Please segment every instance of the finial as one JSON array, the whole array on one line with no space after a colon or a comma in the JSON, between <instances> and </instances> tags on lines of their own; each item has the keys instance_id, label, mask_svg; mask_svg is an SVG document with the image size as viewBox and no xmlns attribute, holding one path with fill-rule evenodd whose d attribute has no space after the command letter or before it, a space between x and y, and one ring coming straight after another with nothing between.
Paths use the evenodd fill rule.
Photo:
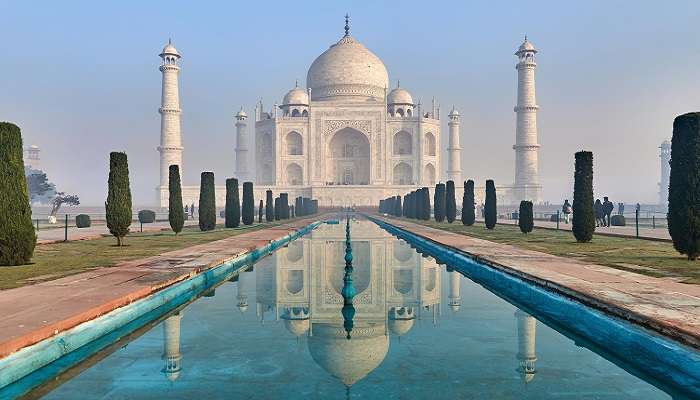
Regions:
<instances>
[{"instance_id":1,"label":"finial","mask_svg":"<svg viewBox=\"0 0 700 400\"><path fill-rule=\"evenodd\" d=\"M295 88L298 88L298 79L295 79Z\"/></svg>"},{"instance_id":2,"label":"finial","mask_svg":"<svg viewBox=\"0 0 700 400\"><path fill-rule=\"evenodd\" d=\"M527 34L525 34L524 37L524 41L527 42L528 40Z\"/></svg>"},{"instance_id":3,"label":"finial","mask_svg":"<svg viewBox=\"0 0 700 400\"><path fill-rule=\"evenodd\" d=\"M400 79L397 79L397 88L400 88Z\"/></svg>"},{"instance_id":4,"label":"finial","mask_svg":"<svg viewBox=\"0 0 700 400\"><path fill-rule=\"evenodd\" d=\"M349 26L349 14L346 13L345 18L345 36L349 36L350 27Z\"/></svg>"},{"instance_id":5,"label":"finial","mask_svg":"<svg viewBox=\"0 0 700 400\"><path fill-rule=\"evenodd\" d=\"M171 39L169 36L168 44L171 45Z\"/></svg>"}]
</instances>

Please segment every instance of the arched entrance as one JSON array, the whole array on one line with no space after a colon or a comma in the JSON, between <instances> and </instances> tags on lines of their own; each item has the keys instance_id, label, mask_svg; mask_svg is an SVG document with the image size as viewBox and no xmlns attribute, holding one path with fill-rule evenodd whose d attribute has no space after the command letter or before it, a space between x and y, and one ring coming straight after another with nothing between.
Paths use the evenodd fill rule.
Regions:
<instances>
[{"instance_id":1,"label":"arched entrance","mask_svg":"<svg viewBox=\"0 0 700 400\"><path fill-rule=\"evenodd\" d=\"M357 130L348 127L340 130L335 133L328 144L328 148L326 164L326 180L327 184L338 185L368 185L370 181L370 144L366 135Z\"/></svg>"},{"instance_id":2,"label":"arched entrance","mask_svg":"<svg viewBox=\"0 0 700 400\"><path fill-rule=\"evenodd\" d=\"M408 185L413 183L413 172L411 166L404 162L400 162L394 167L393 172L393 185Z\"/></svg>"}]
</instances>

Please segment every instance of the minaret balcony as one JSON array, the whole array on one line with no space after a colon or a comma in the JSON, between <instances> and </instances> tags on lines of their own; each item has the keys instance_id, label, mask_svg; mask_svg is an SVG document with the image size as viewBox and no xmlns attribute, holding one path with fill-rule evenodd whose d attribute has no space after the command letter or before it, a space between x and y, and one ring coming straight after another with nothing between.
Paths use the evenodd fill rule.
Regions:
<instances>
[{"instance_id":1,"label":"minaret balcony","mask_svg":"<svg viewBox=\"0 0 700 400\"><path fill-rule=\"evenodd\" d=\"M182 109L176 108L160 107L158 111L162 114L165 113L180 113Z\"/></svg>"},{"instance_id":2,"label":"minaret balcony","mask_svg":"<svg viewBox=\"0 0 700 400\"><path fill-rule=\"evenodd\" d=\"M514 108L514 112L525 111L533 112L538 110L540 106L536 105L528 105L526 106L515 106Z\"/></svg>"}]
</instances>

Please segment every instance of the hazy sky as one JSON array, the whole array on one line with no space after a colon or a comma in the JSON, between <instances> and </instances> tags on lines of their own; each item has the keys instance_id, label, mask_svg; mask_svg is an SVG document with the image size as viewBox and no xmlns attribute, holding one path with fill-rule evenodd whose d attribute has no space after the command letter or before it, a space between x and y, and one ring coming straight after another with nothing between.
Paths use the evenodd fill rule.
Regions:
<instances>
[{"instance_id":1,"label":"hazy sky","mask_svg":"<svg viewBox=\"0 0 700 400\"><path fill-rule=\"evenodd\" d=\"M656 202L659 176L658 144L671 135L673 117L700 108L700 1L590 1L577 3L557 1L469 2L412 1L222 2L162 1L0 2L0 119L20 125L26 143L41 146L43 167L60 190L78 194L86 206L104 203L109 151L120 150L128 152L134 201L138 205L154 203L158 174L160 79L158 54L170 36L183 57L180 81L185 183L196 184L202 170L214 170L219 184L234 171L234 114L242 104L251 116L256 99L262 97L267 109L299 80L303 83L310 63L342 35L345 11L351 14L351 34L385 61L393 86L397 80L426 105L434 95L446 111L453 103L461 113L464 176L482 182L489 177L504 185L513 181L516 85L515 52L525 33L538 49L537 88L541 180L545 199L558 202L572 193L573 153L581 149L594 151L596 196L610 195L613 201ZM442 147L447 144L447 125L444 117Z\"/></svg>"}]
</instances>

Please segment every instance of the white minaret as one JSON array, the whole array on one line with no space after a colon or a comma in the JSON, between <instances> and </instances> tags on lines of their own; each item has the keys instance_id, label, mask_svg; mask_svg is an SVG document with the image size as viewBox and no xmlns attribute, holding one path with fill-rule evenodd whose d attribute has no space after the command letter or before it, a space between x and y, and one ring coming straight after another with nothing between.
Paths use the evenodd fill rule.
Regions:
<instances>
[{"instance_id":1,"label":"white minaret","mask_svg":"<svg viewBox=\"0 0 700 400\"><path fill-rule=\"evenodd\" d=\"M180 324L182 316L180 312L178 312L165 319L163 323L164 347L163 360L165 361L165 365L163 371L169 381L175 381L179 376L181 369L181 364L182 356L180 352Z\"/></svg>"},{"instance_id":2,"label":"white minaret","mask_svg":"<svg viewBox=\"0 0 700 400\"><path fill-rule=\"evenodd\" d=\"M246 133L247 124L246 122L247 116L242 107L235 117L236 119L235 127L236 125L237 138L235 151L236 155L236 177L242 182L251 181L248 166L248 151Z\"/></svg>"},{"instance_id":3,"label":"white minaret","mask_svg":"<svg viewBox=\"0 0 700 400\"><path fill-rule=\"evenodd\" d=\"M669 140L664 140L659 147L660 151L661 171L659 186L659 204L663 206L667 205L668 201L668 191L670 176L671 169L670 165L671 153L671 144Z\"/></svg>"},{"instance_id":4,"label":"white minaret","mask_svg":"<svg viewBox=\"0 0 700 400\"><path fill-rule=\"evenodd\" d=\"M534 377L536 372L535 363L537 359L535 350L536 338L536 322L535 318L524 312L518 309L515 313L517 323L518 349L517 358L519 362L518 370L521 374L522 378L526 383L531 381Z\"/></svg>"},{"instance_id":5,"label":"white minaret","mask_svg":"<svg viewBox=\"0 0 700 400\"><path fill-rule=\"evenodd\" d=\"M182 159L182 145L181 134L179 92L178 77L180 69L177 63L181 56L169 40L160 55L162 63L159 69L162 73L162 89L161 106L159 110L161 117L161 128L160 145L157 149L160 153L160 186L161 190L165 189L166 193L169 183L169 165L178 165L181 177L183 176Z\"/></svg>"},{"instance_id":6,"label":"white minaret","mask_svg":"<svg viewBox=\"0 0 700 400\"><path fill-rule=\"evenodd\" d=\"M538 145L537 112L538 108L535 93L535 71L536 65L534 56L538 52L526 38L515 54L518 58L516 69L518 73L518 83L517 104L514 109L516 113L516 142L513 148L515 152L515 165L514 200L517 204L522 200L530 200L537 203L541 201L541 187L539 183L538 158L539 144Z\"/></svg>"},{"instance_id":7,"label":"white minaret","mask_svg":"<svg viewBox=\"0 0 700 400\"><path fill-rule=\"evenodd\" d=\"M455 270L449 272L449 296L448 294L449 302L449 306L455 313L459 310L461 305L460 286L460 282L461 274Z\"/></svg>"},{"instance_id":8,"label":"white minaret","mask_svg":"<svg viewBox=\"0 0 700 400\"><path fill-rule=\"evenodd\" d=\"M457 185L462 185L462 179L461 152L459 137L460 133L459 127L460 125L460 116L458 111L453 107L448 116L449 120L448 124L449 128L449 140L447 150L448 163L447 176L447 180L452 180Z\"/></svg>"}]
</instances>

